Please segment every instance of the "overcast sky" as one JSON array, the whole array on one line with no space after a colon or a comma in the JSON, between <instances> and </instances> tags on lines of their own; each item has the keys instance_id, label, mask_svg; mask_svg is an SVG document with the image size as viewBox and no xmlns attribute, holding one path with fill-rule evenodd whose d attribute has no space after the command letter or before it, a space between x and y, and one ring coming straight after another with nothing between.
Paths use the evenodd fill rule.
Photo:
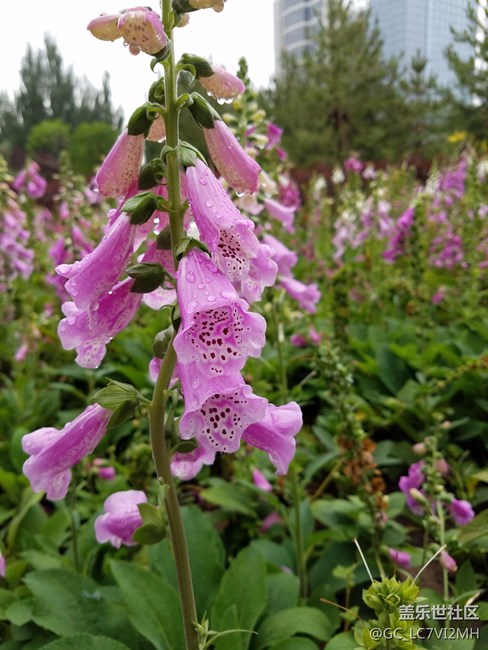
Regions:
<instances>
[{"instance_id":1,"label":"overcast sky","mask_svg":"<svg viewBox=\"0 0 488 650\"><path fill-rule=\"evenodd\" d=\"M85 0L76 3L68 0L23 0L19 2L2 2L1 16L3 31L0 41L0 88L11 92L19 87L19 67L28 43L36 49L42 47L45 32L54 35L66 67L72 65L77 76L86 75L96 87L100 87L103 73L106 69L110 74L113 102L115 106L122 106L127 119L133 110L146 99L146 90L155 78L149 67L150 57L143 54L133 57L119 40L113 43L96 40L85 28L91 19L102 13L114 13L131 5L125 0ZM223 13L216 13L210 9L192 12L189 26L175 31L175 45L178 54L188 52L211 58L216 63L223 64L229 70L235 73L239 57L244 56L248 59L251 80L258 86L266 86L274 71L273 15L273 0L227 0ZM152 9L159 10L158 0L153 0Z\"/></svg>"}]
</instances>

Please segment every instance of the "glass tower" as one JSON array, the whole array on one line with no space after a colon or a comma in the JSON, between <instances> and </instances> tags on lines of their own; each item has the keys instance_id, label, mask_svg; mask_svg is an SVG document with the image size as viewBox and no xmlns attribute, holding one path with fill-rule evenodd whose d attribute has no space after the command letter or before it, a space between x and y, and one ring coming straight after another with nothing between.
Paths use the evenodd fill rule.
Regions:
<instances>
[{"instance_id":1,"label":"glass tower","mask_svg":"<svg viewBox=\"0 0 488 650\"><path fill-rule=\"evenodd\" d=\"M427 60L427 73L435 76L439 84L445 86L452 86L455 81L455 75L449 68L444 51L452 43L460 57L467 59L470 55L470 47L464 44L454 43L450 27L461 33L467 26L466 15L468 0L370 0L371 14L372 21L376 21L384 44L383 49L385 58L402 56L401 63L407 67L418 50Z\"/></svg>"},{"instance_id":2,"label":"glass tower","mask_svg":"<svg viewBox=\"0 0 488 650\"><path fill-rule=\"evenodd\" d=\"M305 51L310 49L314 30L317 29L319 12L323 4L323 0L275 0L274 9L275 49L275 72L279 75L281 57L283 52L294 55L299 59Z\"/></svg>"}]
</instances>

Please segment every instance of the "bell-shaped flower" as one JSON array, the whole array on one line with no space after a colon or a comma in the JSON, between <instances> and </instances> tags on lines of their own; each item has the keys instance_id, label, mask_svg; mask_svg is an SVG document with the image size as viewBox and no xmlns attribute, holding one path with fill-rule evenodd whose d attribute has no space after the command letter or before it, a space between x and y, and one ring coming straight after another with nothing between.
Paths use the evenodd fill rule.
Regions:
<instances>
[{"instance_id":1,"label":"bell-shaped flower","mask_svg":"<svg viewBox=\"0 0 488 650\"><path fill-rule=\"evenodd\" d=\"M249 356L258 357L265 343L266 322L262 316L248 311L248 304L241 299L230 282L216 267L210 258L200 250L193 249L181 260L177 275L177 292L182 322L174 343L178 359L179 374L182 384L187 411L197 408L212 394L242 383L240 372Z\"/></svg>"},{"instance_id":2,"label":"bell-shaped flower","mask_svg":"<svg viewBox=\"0 0 488 650\"><path fill-rule=\"evenodd\" d=\"M212 65L213 75L206 77L200 76L198 79L201 85L213 96L218 99L232 99L245 92L245 85L237 76L229 72L225 68L216 65Z\"/></svg>"},{"instance_id":3,"label":"bell-shaped flower","mask_svg":"<svg viewBox=\"0 0 488 650\"><path fill-rule=\"evenodd\" d=\"M65 425L63 429L59 430L52 427L44 427L24 436L22 440L23 450L30 456L24 464L23 471L29 480L34 492L45 491L48 499L53 500L63 499L66 495L71 478L71 467L78 463L82 458L92 452L104 436L112 412L96 404L88 407L74 420Z\"/></svg>"},{"instance_id":4,"label":"bell-shaped flower","mask_svg":"<svg viewBox=\"0 0 488 650\"><path fill-rule=\"evenodd\" d=\"M147 140L160 143L166 138L166 129L164 120L162 116L158 114L158 117L153 121L151 125L147 136Z\"/></svg>"},{"instance_id":5,"label":"bell-shaped flower","mask_svg":"<svg viewBox=\"0 0 488 650\"><path fill-rule=\"evenodd\" d=\"M124 129L103 162L96 175L96 183L99 191L102 196L116 198L121 197L125 195L137 180L144 151L145 138L143 134L134 136L128 134L127 129Z\"/></svg>"},{"instance_id":6,"label":"bell-shaped flower","mask_svg":"<svg viewBox=\"0 0 488 650\"><path fill-rule=\"evenodd\" d=\"M261 490L265 492L272 493L273 491L273 487L270 482L269 482L261 471L255 468L252 471L252 480L255 486Z\"/></svg>"},{"instance_id":7,"label":"bell-shaped flower","mask_svg":"<svg viewBox=\"0 0 488 650\"><path fill-rule=\"evenodd\" d=\"M142 300L142 294L130 292L134 282L130 277L113 287L110 291L100 298L97 309L89 313L83 310L78 309L73 302L64 303L62 307L65 317L58 326L58 333L63 347L67 350L76 349L78 354L75 360L83 368L98 368L106 352L106 346L112 338L129 324L134 316Z\"/></svg>"},{"instance_id":8,"label":"bell-shaped flower","mask_svg":"<svg viewBox=\"0 0 488 650\"><path fill-rule=\"evenodd\" d=\"M135 7L124 12L118 19L118 28L125 41L129 46L133 54L143 51L148 54L153 55L161 51L166 46L167 38L161 20L157 13L145 7Z\"/></svg>"},{"instance_id":9,"label":"bell-shaped flower","mask_svg":"<svg viewBox=\"0 0 488 650\"><path fill-rule=\"evenodd\" d=\"M449 554L445 551L441 551L439 561L443 569L444 569L450 573L455 573L457 570L457 564L454 558Z\"/></svg>"},{"instance_id":10,"label":"bell-shaped flower","mask_svg":"<svg viewBox=\"0 0 488 650\"><path fill-rule=\"evenodd\" d=\"M196 438L199 446L205 451L230 453L235 452L239 448L242 435L251 424L261 421L264 417L268 403L266 399L255 396L250 386L246 385L241 378L241 385L231 387L219 393L210 395L199 408L189 409L185 402L185 411L179 423L180 436L184 439ZM183 388L185 401L190 397Z\"/></svg>"},{"instance_id":11,"label":"bell-shaped flower","mask_svg":"<svg viewBox=\"0 0 488 650\"><path fill-rule=\"evenodd\" d=\"M297 254L289 249L281 242L273 236L269 234L264 234L261 240L270 247L272 251L272 258L278 267L278 274L282 277L292 277L291 268L297 263L298 259Z\"/></svg>"},{"instance_id":12,"label":"bell-shaped flower","mask_svg":"<svg viewBox=\"0 0 488 650\"><path fill-rule=\"evenodd\" d=\"M388 551L391 558L396 565L402 568L406 569L410 568L412 559L410 554L407 552L398 550L393 548L389 548Z\"/></svg>"},{"instance_id":13,"label":"bell-shaped flower","mask_svg":"<svg viewBox=\"0 0 488 650\"><path fill-rule=\"evenodd\" d=\"M271 216L281 222L286 231L292 233L294 232L294 222L295 208L292 206L286 206L272 199L266 198L264 202L266 209Z\"/></svg>"},{"instance_id":14,"label":"bell-shaped flower","mask_svg":"<svg viewBox=\"0 0 488 650\"><path fill-rule=\"evenodd\" d=\"M6 573L6 562L5 558L1 552L0 553L0 575L1 577L5 577Z\"/></svg>"},{"instance_id":15,"label":"bell-shaped flower","mask_svg":"<svg viewBox=\"0 0 488 650\"><path fill-rule=\"evenodd\" d=\"M247 427L243 433L242 438L245 442L268 453L269 458L277 470L277 474L286 474L289 465L295 452L296 442L294 437L300 430L303 423L301 409L295 401L281 406L267 405L264 417Z\"/></svg>"},{"instance_id":16,"label":"bell-shaped flower","mask_svg":"<svg viewBox=\"0 0 488 650\"><path fill-rule=\"evenodd\" d=\"M261 299L262 293L265 287L270 287L275 283L278 269L277 265L272 258L272 250L267 244L260 244L258 250L258 255L250 260L248 273L241 279L240 287L237 285L241 296L248 302L252 303Z\"/></svg>"},{"instance_id":17,"label":"bell-shaped flower","mask_svg":"<svg viewBox=\"0 0 488 650\"><path fill-rule=\"evenodd\" d=\"M123 36L118 29L118 21L121 15L120 12L116 14L102 14L89 22L87 29L91 32L93 36L100 40L107 41L114 41Z\"/></svg>"},{"instance_id":18,"label":"bell-shaped flower","mask_svg":"<svg viewBox=\"0 0 488 650\"><path fill-rule=\"evenodd\" d=\"M293 299L297 301L301 308L310 313L316 313L316 303L321 299L321 294L315 283L305 284L291 277L282 277L280 283L285 290Z\"/></svg>"},{"instance_id":19,"label":"bell-shaped flower","mask_svg":"<svg viewBox=\"0 0 488 650\"><path fill-rule=\"evenodd\" d=\"M242 274L242 268L247 263L243 260L256 256L259 243L253 232L254 228L253 222L240 213L218 180L206 164L197 158L195 166L189 166L186 171L186 190L195 221L202 238L212 253L221 258L222 270L226 267L230 274L230 279L235 279Z\"/></svg>"},{"instance_id":20,"label":"bell-shaped flower","mask_svg":"<svg viewBox=\"0 0 488 650\"><path fill-rule=\"evenodd\" d=\"M252 193L257 191L259 186L259 175L261 168L259 164L245 152L231 131L222 120L216 118L213 128L204 128L203 131L207 146L213 161L219 172L231 187L240 193Z\"/></svg>"},{"instance_id":21,"label":"bell-shaped flower","mask_svg":"<svg viewBox=\"0 0 488 650\"><path fill-rule=\"evenodd\" d=\"M450 514L453 519L458 526L463 526L470 522L474 517L475 513L471 505L468 501L464 500L459 500L454 497L451 503L447 507Z\"/></svg>"},{"instance_id":22,"label":"bell-shaped flower","mask_svg":"<svg viewBox=\"0 0 488 650\"><path fill-rule=\"evenodd\" d=\"M121 545L132 546L136 544L132 540L135 530L144 524L138 508L138 504L147 503L147 499L146 495L143 491L133 490L127 490L113 493L104 501L104 514L100 515L95 521L95 533L98 543L103 543L108 542L118 549Z\"/></svg>"},{"instance_id":23,"label":"bell-shaped flower","mask_svg":"<svg viewBox=\"0 0 488 650\"><path fill-rule=\"evenodd\" d=\"M73 299L77 308L81 309L96 308L100 297L112 288L126 267L133 250L134 237L136 228L130 224L130 216L123 212L107 231L99 244L93 252L73 264L61 264L55 269L58 274L68 279L65 284L65 288Z\"/></svg>"},{"instance_id":24,"label":"bell-shaped flower","mask_svg":"<svg viewBox=\"0 0 488 650\"><path fill-rule=\"evenodd\" d=\"M215 459L215 452L211 452L198 447L189 453L175 453L171 459L171 471L173 475L184 481L192 480L200 471L204 465L212 465Z\"/></svg>"}]
</instances>

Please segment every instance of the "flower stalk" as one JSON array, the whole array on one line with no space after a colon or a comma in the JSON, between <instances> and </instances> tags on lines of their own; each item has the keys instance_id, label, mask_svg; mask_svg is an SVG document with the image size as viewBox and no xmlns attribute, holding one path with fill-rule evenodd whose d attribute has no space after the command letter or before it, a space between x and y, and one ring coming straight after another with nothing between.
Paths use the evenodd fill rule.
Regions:
<instances>
[{"instance_id":1,"label":"flower stalk","mask_svg":"<svg viewBox=\"0 0 488 650\"><path fill-rule=\"evenodd\" d=\"M154 389L153 396L149 409L149 420L151 443L154 461L158 478L168 487L165 496L165 506L178 580L186 650L198 650L199 645L198 635L195 626L197 619L190 564L186 539L178 498L170 467L170 456L165 437L164 417L167 398L167 391L176 363L176 355L173 344L174 335L169 345ZM177 103L177 86L174 53L172 42L172 13L170 0L162 0L162 17L171 50L164 64L165 74L166 117L165 122L167 145L171 148L167 155L167 171L171 243L174 252L184 234L183 222L184 208L181 203L181 195L177 155L179 114Z\"/></svg>"}]
</instances>

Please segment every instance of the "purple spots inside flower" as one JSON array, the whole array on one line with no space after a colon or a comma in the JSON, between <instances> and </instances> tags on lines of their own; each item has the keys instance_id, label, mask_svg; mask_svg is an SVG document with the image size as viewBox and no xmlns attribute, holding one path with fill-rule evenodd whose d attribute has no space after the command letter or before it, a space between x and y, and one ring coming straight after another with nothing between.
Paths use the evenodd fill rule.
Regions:
<instances>
[{"instance_id":1,"label":"purple spots inside flower","mask_svg":"<svg viewBox=\"0 0 488 650\"><path fill-rule=\"evenodd\" d=\"M222 375L226 365L234 360L239 360L239 368L244 364L245 342L242 334L245 330L249 333L250 327L244 325L244 314L238 306L234 304L217 309L198 312L194 317L194 325L188 329L185 335L188 343L192 346L193 354L193 360L199 360L208 366L209 372L214 375Z\"/></svg>"},{"instance_id":2,"label":"purple spots inside flower","mask_svg":"<svg viewBox=\"0 0 488 650\"><path fill-rule=\"evenodd\" d=\"M238 448L242 433L247 426L247 419L244 414L248 401L242 394L240 388L228 394L223 395L217 394L210 398L203 406L200 411L204 421L204 425L203 434L207 443L205 446L216 451L227 452L234 451Z\"/></svg>"},{"instance_id":3,"label":"purple spots inside flower","mask_svg":"<svg viewBox=\"0 0 488 650\"><path fill-rule=\"evenodd\" d=\"M237 281L247 272L249 267L248 254L242 249L242 245L238 237L229 230L221 230L220 237L216 254L216 260L221 269L225 272L226 276L233 282Z\"/></svg>"}]
</instances>

